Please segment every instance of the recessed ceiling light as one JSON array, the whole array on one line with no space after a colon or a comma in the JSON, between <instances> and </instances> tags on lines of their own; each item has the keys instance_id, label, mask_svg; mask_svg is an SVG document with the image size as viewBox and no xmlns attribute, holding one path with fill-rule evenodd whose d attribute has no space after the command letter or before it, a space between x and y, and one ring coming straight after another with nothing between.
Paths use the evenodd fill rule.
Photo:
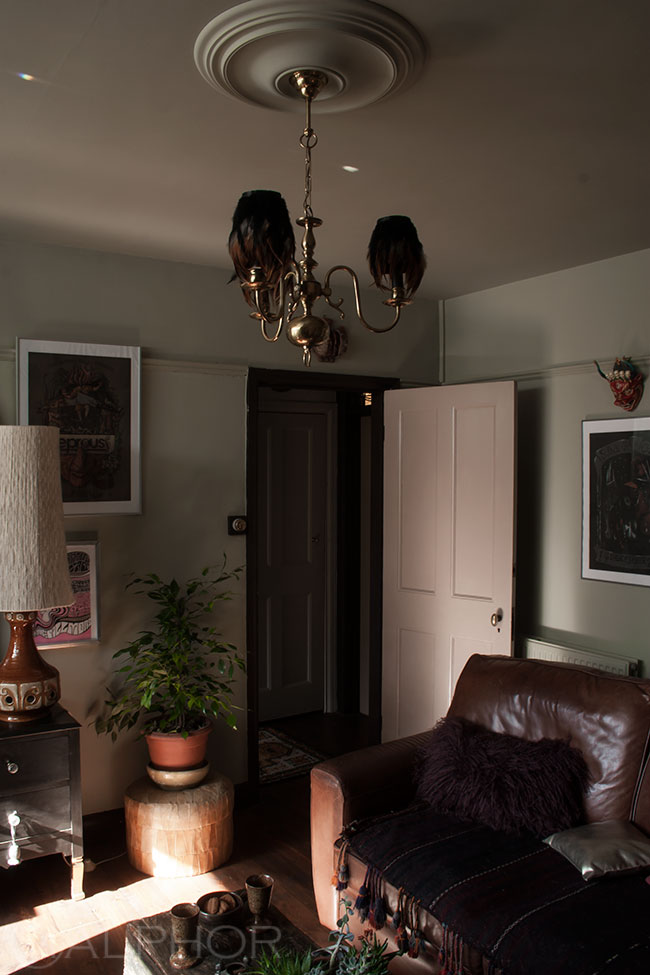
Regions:
<instances>
[{"instance_id":1,"label":"recessed ceiling light","mask_svg":"<svg viewBox=\"0 0 650 975\"><path fill-rule=\"evenodd\" d=\"M350 173L355 173L359 171L359 168L354 166L348 165L343 165L343 170Z\"/></svg>"}]
</instances>

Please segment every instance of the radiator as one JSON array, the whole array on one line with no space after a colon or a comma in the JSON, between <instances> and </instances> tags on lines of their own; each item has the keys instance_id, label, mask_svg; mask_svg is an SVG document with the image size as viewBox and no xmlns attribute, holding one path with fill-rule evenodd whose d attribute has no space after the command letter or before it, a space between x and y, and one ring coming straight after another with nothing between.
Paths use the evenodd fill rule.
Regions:
<instances>
[{"instance_id":1,"label":"radiator","mask_svg":"<svg viewBox=\"0 0 650 975\"><path fill-rule=\"evenodd\" d=\"M608 672L625 676L640 676L640 663L638 659L618 654L612 654L581 648L560 645L526 636L523 640L523 655L527 658L569 663L604 670Z\"/></svg>"}]
</instances>

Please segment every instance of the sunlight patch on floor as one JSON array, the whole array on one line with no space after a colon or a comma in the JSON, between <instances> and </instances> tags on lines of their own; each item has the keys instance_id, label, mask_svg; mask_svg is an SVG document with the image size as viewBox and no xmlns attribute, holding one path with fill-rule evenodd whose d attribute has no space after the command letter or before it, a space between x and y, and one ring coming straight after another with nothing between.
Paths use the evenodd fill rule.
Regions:
<instances>
[{"instance_id":1,"label":"sunlight patch on floor","mask_svg":"<svg viewBox=\"0 0 650 975\"><path fill-rule=\"evenodd\" d=\"M34 906L34 916L2 926L3 951L0 957L0 975L8 975L28 965L38 966L38 970L47 971L47 960L50 956L76 958L81 962L83 958L108 957L111 949L106 938L96 943L90 942L114 928L136 919L169 910L174 904L186 901L195 902L202 894L227 888L219 879L219 870L195 877L171 879L149 877L115 890L106 890L79 901L61 900Z\"/></svg>"}]
</instances>

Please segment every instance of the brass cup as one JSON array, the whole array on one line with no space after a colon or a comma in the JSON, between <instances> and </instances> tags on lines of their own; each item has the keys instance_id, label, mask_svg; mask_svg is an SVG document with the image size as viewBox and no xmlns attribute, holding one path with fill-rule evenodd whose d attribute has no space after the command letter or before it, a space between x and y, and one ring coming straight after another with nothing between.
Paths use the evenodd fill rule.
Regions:
<instances>
[{"instance_id":1,"label":"brass cup","mask_svg":"<svg viewBox=\"0 0 650 975\"><path fill-rule=\"evenodd\" d=\"M199 911L198 905L194 903L181 903L174 906L170 911L172 938L178 949L170 957L170 963L174 969L185 969L190 967L198 961L197 942Z\"/></svg>"},{"instance_id":2,"label":"brass cup","mask_svg":"<svg viewBox=\"0 0 650 975\"><path fill-rule=\"evenodd\" d=\"M245 883L249 908L253 916L253 923L252 927L260 927L264 922L266 913L270 905L274 883L274 879L270 875L264 874L250 875L246 880Z\"/></svg>"}]
</instances>

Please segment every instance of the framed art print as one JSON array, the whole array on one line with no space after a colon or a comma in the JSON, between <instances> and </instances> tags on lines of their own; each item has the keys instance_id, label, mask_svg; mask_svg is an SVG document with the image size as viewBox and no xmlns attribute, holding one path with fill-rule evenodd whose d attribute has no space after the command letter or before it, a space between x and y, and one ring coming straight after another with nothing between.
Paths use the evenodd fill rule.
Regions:
<instances>
[{"instance_id":1,"label":"framed art print","mask_svg":"<svg viewBox=\"0 0 650 975\"><path fill-rule=\"evenodd\" d=\"M583 421L583 535L582 574L583 578L650 586L650 417L612 420Z\"/></svg>"},{"instance_id":2,"label":"framed art print","mask_svg":"<svg viewBox=\"0 0 650 975\"><path fill-rule=\"evenodd\" d=\"M74 600L72 606L39 611L33 629L35 642L38 648L67 646L99 640L98 563L98 543L94 541L79 541L66 546Z\"/></svg>"},{"instance_id":3,"label":"framed art print","mask_svg":"<svg viewBox=\"0 0 650 975\"><path fill-rule=\"evenodd\" d=\"M17 352L18 374L18 417L21 425L51 425L60 428L61 473L64 510L65 515L117 513L136 513L141 510L140 495L140 348L106 345L91 345L19 339Z\"/></svg>"}]
</instances>

